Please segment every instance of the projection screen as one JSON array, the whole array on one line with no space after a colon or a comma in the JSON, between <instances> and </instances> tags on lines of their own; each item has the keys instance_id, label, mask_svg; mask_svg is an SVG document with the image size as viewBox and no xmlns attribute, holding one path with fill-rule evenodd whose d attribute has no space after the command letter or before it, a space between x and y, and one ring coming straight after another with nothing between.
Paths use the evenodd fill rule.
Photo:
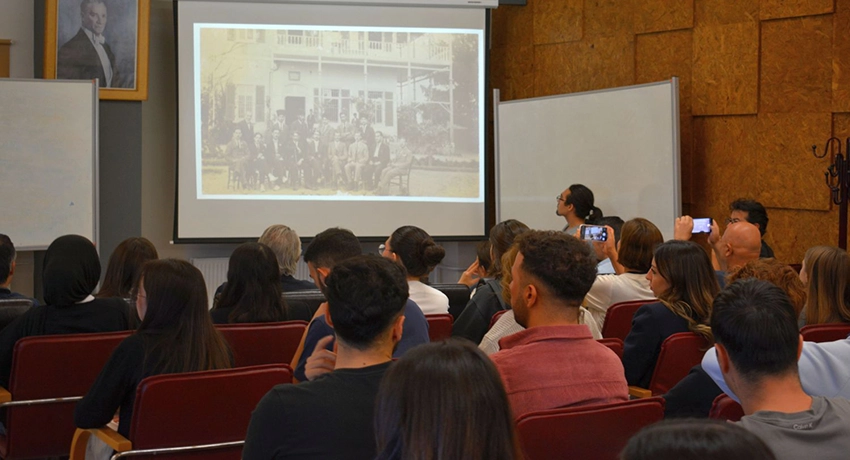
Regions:
<instances>
[{"instance_id":1,"label":"projection screen","mask_svg":"<svg viewBox=\"0 0 850 460\"><path fill-rule=\"evenodd\" d=\"M485 74L485 9L469 8L260 3L183 0L176 2L178 81L178 181L174 241L255 238L270 224L285 223L307 238L331 226L347 227L362 237L384 237L401 225L418 225L437 237L481 236L485 233L484 96Z\"/></svg>"}]
</instances>

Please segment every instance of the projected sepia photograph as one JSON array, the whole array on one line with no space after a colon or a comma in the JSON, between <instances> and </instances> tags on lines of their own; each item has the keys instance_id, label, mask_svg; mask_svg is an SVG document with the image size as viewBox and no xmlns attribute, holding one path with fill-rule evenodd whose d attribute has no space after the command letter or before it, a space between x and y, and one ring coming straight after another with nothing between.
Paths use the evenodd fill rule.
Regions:
<instances>
[{"instance_id":1,"label":"projected sepia photograph","mask_svg":"<svg viewBox=\"0 0 850 460\"><path fill-rule=\"evenodd\" d=\"M197 153L200 164L198 198L293 197L395 197L478 201L482 199L481 90L481 37L479 32L429 29L375 29L332 27L231 28L225 25L196 25L196 90L200 92Z\"/></svg>"}]
</instances>

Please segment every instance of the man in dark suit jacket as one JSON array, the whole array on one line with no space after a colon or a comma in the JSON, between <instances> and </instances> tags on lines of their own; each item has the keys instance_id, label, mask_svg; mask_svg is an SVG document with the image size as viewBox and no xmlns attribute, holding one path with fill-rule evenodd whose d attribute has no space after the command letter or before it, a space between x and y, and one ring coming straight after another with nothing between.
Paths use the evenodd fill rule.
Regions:
<instances>
[{"instance_id":1,"label":"man in dark suit jacket","mask_svg":"<svg viewBox=\"0 0 850 460\"><path fill-rule=\"evenodd\" d=\"M390 148L385 141L381 131L375 131L375 145L371 151L370 162L370 170L367 175L367 177L370 182L369 187L373 189L377 188L382 174L390 162Z\"/></svg>"},{"instance_id":2,"label":"man in dark suit jacket","mask_svg":"<svg viewBox=\"0 0 850 460\"><path fill-rule=\"evenodd\" d=\"M103 0L83 0L81 4L81 18L82 26L79 32L59 49L57 59L57 79L90 79L99 78L99 87L113 87L120 86L115 64L115 57L109 45L105 43L103 32L106 26L107 16L106 6Z\"/></svg>"}]
</instances>

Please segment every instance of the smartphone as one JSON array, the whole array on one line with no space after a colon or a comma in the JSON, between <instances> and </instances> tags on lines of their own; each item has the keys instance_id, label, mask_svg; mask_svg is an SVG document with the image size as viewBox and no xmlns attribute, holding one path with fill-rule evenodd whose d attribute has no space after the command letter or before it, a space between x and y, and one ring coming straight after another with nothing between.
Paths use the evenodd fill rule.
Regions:
<instances>
[{"instance_id":1,"label":"smartphone","mask_svg":"<svg viewBox=\"0 0 850 460\"><path fill-rule=\"evenodd\" d=\"M607 240L608 236L607 232L607 228L603 226L587 225L581 225L580 230L580 235L582 240L598 241L602 242Z\"/></svg>"},{"instance_id":2,"label":"smartphone","mask_svg":"<svg viewBox=\"0 0 850 460\"><path fill-rule=\"evenodd\" d=\"M692 232L693 234L702 233L710 233L711 229L711 218L693 218L694 226Z\"/></svg>"}]
</instances>

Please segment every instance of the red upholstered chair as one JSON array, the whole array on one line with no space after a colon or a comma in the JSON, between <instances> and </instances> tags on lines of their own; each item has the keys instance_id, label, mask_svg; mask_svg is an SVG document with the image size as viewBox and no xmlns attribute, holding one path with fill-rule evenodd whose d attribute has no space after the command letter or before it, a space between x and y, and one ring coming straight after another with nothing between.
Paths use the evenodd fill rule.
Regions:
<instances>
[{"instance_id":1,"label":"red upholstered chair","mask_svg":"<svg viewBox=\"0 0 850 460\"><path fill-rule=\"evenodd\" d=\"M530 413L518 418L516 427L525 460L576 459L616 460L629 439L642 428L663 419L664 415L664 400L658 397L610 404L562 408Z\"/></svg>"},{"instance_id":2,"label":"red upholstered chair","mask_svg":"<svg viewBox=\"0 0 850 460\"><path fill-rule=\"evenodd\" d=\"M621 360L623 355L624 349L624 345L623 341L617 338L603 338L598 340L598 342L606 346L616 353Z\"/></svg>"},{"instance_id":3,"label":"red upholstered chair","mask_svg":"<svg viewBox=\"0 0 850 460\"><path fill-rule=\"evenodd\" d=\"M130 331L106 333L40 336L27 337L18 341L15 346L8 392L0 387L0 407L6 410L5 418L6 436L0 436L0 458L10 459L57 456L66 455L75 430L73 415L75 403L85 395L113 351L122 340L130 335Z\"/></svg>"},{"instance_id":4,"label":"red upholstered chair","mask_svg":"<svg viewBox=\"0 0 850 460\"><path fill-rule=\"evenodd\" d=\"M430 341L433 342L447 339L451 337L453 322L453 315L446 313L444 314L430 314L425 316L429 326L429 333Z\"/></svg>"},{"instance_id":5,"label":"red upholstered chair","mask_svg":"<svg viewBox=\"0 0 850 460\"><path fill-rule=\"evenodd\" d=\"M805 341L816 342L827 342L846 339L850 333L850 324L842 323L836 323L834 324L821 324L804 326L800 331Z\"/></svg>"},{"instance_id":6,"label":"red upholstered chair","mask_svg":"<svg viewBox=\"0 0 850 460\"><path fill-rule=\"evenodd\" d=\"M737 422L745 415L740 404L724 393L716 397L709 412L709 418L714 419L732 421Z\"/></svg>"},{"instance_id":7,"label":"red upholstered chair","mask_svg":"<svg viewBox=\"0 0 850 460\"><path fill-rule=\"evenodd\" d=\"M230 345L233 353L236 367L253 366L267 364L290 364L308 323L304 321L287 321L289 322L265 323L242 323L219 325L215 326Z\"/></svg>"},{"instance_id":8,"label":"red upholstered chair","mask_svg":"<svg viewBox=\"0 0 850 460\"><path fill-rule=\"evenodd\" d=\"M490 323L487 330L492 329L492 328L502 315L503 315L509 310L501 310L497 312L491 317Z\"/></svg>"},{"instance_id":9,"label":"red upholstered chair","mask_svg":"<svg viewBox=\"0 0 850 460\"><path fill-rule=\"evenodd\" d=\"M672 334L663 342L648 389L630 386L629 391L631 396L641 398L665 394L683 378L687 375L691 368L700 363L709 345L704 338L692 332Z\"/></svg>"},{"instance_id":10,"label":"red upholstered chair","mask_svg":"<svg viewBox=\"0 0 850 460\"><path fill-rule=\"evenodd\" d=\"M642 306L646 304L657 302L657 299L641 300L622 302L610 306L606 313L601 332L603 338L618 338L624 341L631 329L632 319L636 311Z\"/></svg>"},{"instance_id":11,"label":"red upholstered chair","mask_svg":"<svg viewBox=\"0 0 850 460\"><path fill-rule=\"evenodd\" d=\"M130 453L145 450L151 455L131 454L133 459L180 460L204 459L209 460L239 459L252 412L262 397L277 384L290 383L292 379L291 369L285 365L274 364L261 366L179 374L162 374L144 379L137 388L129 434L129 439L106 427L88 430L77 429L71 448L71 459L84 459L87 442L93 434L118 452Z\"/></svg>"}]
</instances>

